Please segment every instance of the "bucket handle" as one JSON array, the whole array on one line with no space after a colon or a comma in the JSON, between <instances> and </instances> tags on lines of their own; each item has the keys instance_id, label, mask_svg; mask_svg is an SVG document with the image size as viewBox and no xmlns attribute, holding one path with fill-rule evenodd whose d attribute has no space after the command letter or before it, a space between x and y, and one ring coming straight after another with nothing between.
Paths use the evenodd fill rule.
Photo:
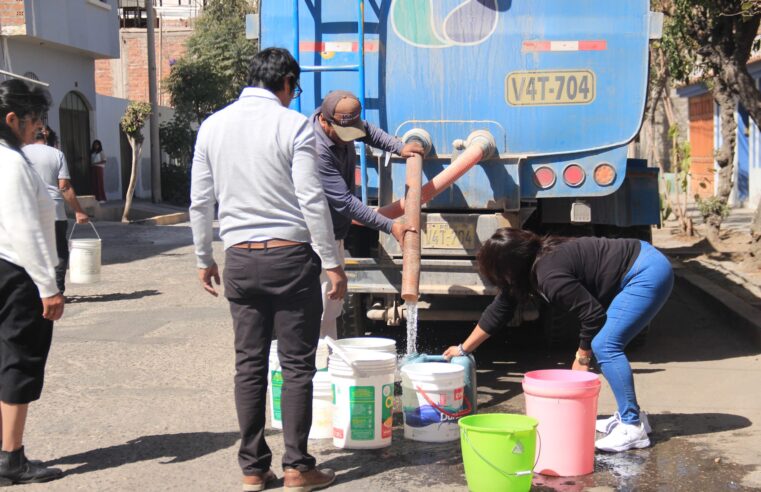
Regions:
<instances>
[{"instance_id":1,"label":"bucket handle","mask_svg":"<svg viewBox=\"0 0 761 492\"><path fill-rule=\"evenodd\" d=\"M538 439L538 443L539 447L534 465L531 470L521 471L509 473L502 470L486 458L474 447L469 438L467 429L462 428L462 432L465 439L472 451L483 461L492 468L507 478L510 478L524 476L533 473L539 461L541 455L542 445L541 436L537 428L536 433Z\"/></svg>"},{"instance_id":2,"label":"bucket handle","mask_svg":"<svg viewBox=\"0 0 761 492\"><path fill-rule=\"evenodd\" d=\"M467 395L463 395L464 400L467 405L467 408L455 413L450 412L445 409L434 402L432 400L423 389L418 386L415 386L416 391L420 393L426 401L431 406L441 413L451 418L459 418L467 415L471 413L472 409L472 405Z\"/></svg>"},{"instance_id":3,"label":"bucket handle","mask_svg":"<svg viewBox=\"0 0 761 492\"><path fill-rule=\"evenodd\" d=\"M101 238L98 233L97 230L92 222L93 221L88 221L88 223L92 228L95 234L100 241L102 239ZM69 236L69 242L72 238L77 225L76 221L73 225L71 232Z\"/></svg>"}]
</instances>

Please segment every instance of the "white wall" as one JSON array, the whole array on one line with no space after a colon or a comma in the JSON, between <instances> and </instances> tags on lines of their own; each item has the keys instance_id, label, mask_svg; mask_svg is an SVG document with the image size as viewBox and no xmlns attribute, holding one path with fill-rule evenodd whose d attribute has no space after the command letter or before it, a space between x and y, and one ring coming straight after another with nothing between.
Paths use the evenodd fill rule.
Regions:
<instances>
[{"instance_id":1,"label":"white wall","mask_svg":"<svg viewBox=\"0 0 761 492\"><path fill-rule=\"evenodd\" d=\"M120 54L118 33L119 27L117 0L107 0L103 2L99 0L24 0L26 13L27 35L38 39L68 47L72 49L87 51L92 56L100 58L118 58Z\"/></svg>"},{"instance_id":2,"label":"white wall","mask_svg":"<svg viewBox=\"0 0 761 492\"><path fill-rule=\"evenodd\" d=\"M49 112L49 124L60 136L59 107L65 95L71 91L76 91L85 99L91 110L91 134L94 128L94 122L93 111L97 109L94 81L94 61L91 57L73 52L65 51L49 45L31 41L26 38L8 38L8 50L12 71L19 74L32 72L42 81L51 84L48 88L54 103Z\"/></svg>"},{"instance_id":3,"label":"white wall","mask_svg":"<svg viewBox=\"0 0 761 492\"><path fill-rule=\"evenodd\" d=\"M108 200L123 200L122 192L121 171L122 167L120 141L120 121L130 101L125 99L111 97L98 94L97 99L98 110L96 120L96 138L101 140L107 159L105 182L106 195ZM138 177L135 194L137 198L148 199L152 198L151 185L150 132L150 123L146 122L143 132L144 138L138 169ZM173 115L173 110L169 108L160 108L159 119L160 123L171 119ZM162 153L162 159L166 161L167 156ZM123 164L131 167L131 161Z\"/></svg>"}]
</instances>

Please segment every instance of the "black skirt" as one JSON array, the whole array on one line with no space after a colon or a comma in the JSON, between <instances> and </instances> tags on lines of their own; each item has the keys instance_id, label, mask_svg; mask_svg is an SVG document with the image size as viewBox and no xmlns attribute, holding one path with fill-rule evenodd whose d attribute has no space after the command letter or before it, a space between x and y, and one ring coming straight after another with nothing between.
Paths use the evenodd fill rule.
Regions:
<instances>
[{"instance_id":1,"label":"black skirt","mask_svg":"<svg viewBox=\"0 0 761 492\"><path fill-rule=\"evenodd\" d=\"M52 339L53 322L42 318L43 307L37 287L24 269L14 264L0 259L0 401L15 404L24 404L39 399L43 385L45 367Z\"/></svg>"}]
</instances>

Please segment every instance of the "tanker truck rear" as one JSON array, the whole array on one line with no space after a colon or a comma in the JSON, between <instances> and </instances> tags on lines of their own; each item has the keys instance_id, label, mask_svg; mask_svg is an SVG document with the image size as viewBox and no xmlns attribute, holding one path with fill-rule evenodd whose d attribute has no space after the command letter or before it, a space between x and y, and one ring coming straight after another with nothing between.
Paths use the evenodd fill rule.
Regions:
<instances>
[{"instance_id":1,"label":"tanker truck rear","mask_svg":"<svg viewBox=\"0 0 761 492\"><path fill-rule=\"evenodd\" d=\"M649 40L660 36L662 15L650 12L647 0L262 0L260 8L261 46L287 47L300 60L302 94L293 106L308 116L331 89L353 90L363 103L364 117L399 138L423 141L428 152L423 165L424 185L453 163L463 166L451 185L446 181L438 194L423 206L419 320L475 321L496 290L479 276L474 260L479 247L498 228L507 226L572 235L616 235L649 238L651 226L659 223L658 173L645 162L627 158L627 147L639 132L646 101ZM401 249L391 237L356 226L347 241L349 290L341 335L360 334L374 321L397 326L406 316L399 294L401 281ZM356 180L360 199L393 215L405 191L405 161L397 156L375 153L358 144L360 159ZM512 324L538 316L534 306L525 306Z\"/></svg>"}]
</instances>

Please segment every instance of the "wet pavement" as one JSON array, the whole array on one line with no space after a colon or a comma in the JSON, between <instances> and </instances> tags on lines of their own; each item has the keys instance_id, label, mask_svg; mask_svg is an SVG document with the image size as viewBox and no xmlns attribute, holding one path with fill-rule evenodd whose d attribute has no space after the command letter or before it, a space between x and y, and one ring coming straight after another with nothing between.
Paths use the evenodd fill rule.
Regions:
<instances>
[{"instance_id":1,"label":"wet pavement","mask_svg":"<svg viewBox=\"0 0 761 492\"><path fill-rule=\"evenodd\" d=\"M229 313L225 301L204 294L197 284L188 225L167 227L103 224L98 228L104 239L103 282L89 286L70 286L66 317L57 324L42 399L31 407L25 445L30 456L66 469L67 477L51 484L23 486L28 489L61 490L197 491L240 490L236 453L238 437L232 396L233 352ZM534 491L688 491L761 490L761 371L760 350L731 329L722 313L708 309L686 286L678 283L669 302L654 323L647 345L631 353L640 404L650 413L652 448L613 455L597 454L594 475L568 478L534 477ZM310 449L321 465L336 468L339 477L332 491L461 491L467 489L459 443L430 444L404 440L400 413L396 411L392 446L381 450L359 451L335 449L330 440L310 441ZM550 348L522 332L491 340L477 353L480 412L522 413L524 404L520 382L524 371L569 366L575 349ZM434 353L461 341L471 326L425 323L418 334L423 350ZM601 415L616 410L611 392L604 383L599 404ZM280 432L267 431L277 465L283 452ZM399 349L405 347L403 328L384 328L373 334L396 337Z\"/></svg>"}]
</instances>

